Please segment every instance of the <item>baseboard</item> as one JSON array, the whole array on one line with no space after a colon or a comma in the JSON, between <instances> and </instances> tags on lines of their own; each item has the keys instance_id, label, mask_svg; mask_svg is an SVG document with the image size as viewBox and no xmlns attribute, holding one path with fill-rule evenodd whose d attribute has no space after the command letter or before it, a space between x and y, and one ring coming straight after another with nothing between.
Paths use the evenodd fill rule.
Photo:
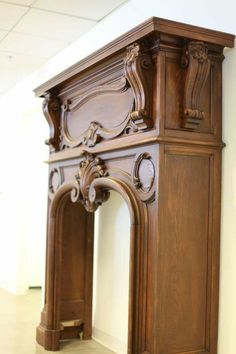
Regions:
<instances>
[{"instance_id":1,"label":"baseboard","mask_svg":"<svg viewBox=\"0 0 236 354\"><path fill-rule=\"evenodd\" d=\"M111 335L95 327L93 327L93 333L92 338L97 342L105 347L110 350L117 354L126 354L127 352L127 346L126 342L123 341L118 338Z\"/></svg>"}]
</instances>

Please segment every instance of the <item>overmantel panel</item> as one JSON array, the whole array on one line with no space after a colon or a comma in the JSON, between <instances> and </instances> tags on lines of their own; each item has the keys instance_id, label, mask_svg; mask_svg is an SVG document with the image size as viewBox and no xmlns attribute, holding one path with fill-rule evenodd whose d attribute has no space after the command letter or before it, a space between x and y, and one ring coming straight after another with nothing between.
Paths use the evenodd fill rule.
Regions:
<instances>
[{"instance_id":1,"label":"overmantel panel","mask_svg":"<svg viewBox=\"0 0 236 354\"><path fill-rule=\"evenodd\" d=\"M94 211L109 198L109 191L113 190L121 194L128 207L130 215L130 268L128 354L175 354L217 353L219 270L221 153L224 144L221 136L222 74L223 50L225 46L233 47L234 36L227 34L158 18L152 18L145 22L36 89L35 94L44 98L43 110L50 127L50 135L47 143L50 149L49 164L46 298L40 325L37 330L37 340L47 350L58 350L61 339L75 338L82 334L85 339L90 339L92 334L93 215ZM78 277L73 274L73 269L77 269Z\"/></svg>"},{"instance_id":2,"label":"overmantel panel","mask_svg":"<svg viewBox=\"0 0 236 354\"><path fill-rule=\"evenodd\" d=\"M213 38L232 42L232 36L210 31L211 37L207 34L207 30L200 31L198 37L202 40L196 40L195 27L183 25L177 30L178 24L167 21L168 32L163 33L163 21L153 19L153 24L155 28L143 36L143 29L149 22L139 28L141 37L137 39L138 27L135 32L136 41L126 47L120 48L121 39L114 41L113 49L119 44L116 51L111 54L108 49L107 57L105 57L106 47L97 52L97 60L103 52L102 59L82 70L80 62L77 66L79 71L68 78L66 70L64 78L60 83L48 88L46 92L42 93L39 88L34 91L45 97L44 106L44 112L50 126L51 135L47 142L50 147L51 153L81 146L87 147L102 146L104 142L111 141L112 145L114 138L126 136L130 138L141 133L148 131L161 138L171 137L216 143L221 144L221 65L223 58L223 46L217 42L213 43ZM188 30L192 37L184 38L183 34ZM170 35L171 24L176 31ZM157 31L158 23L161 27L160 33Z\"/></svg>"}]
</instances>

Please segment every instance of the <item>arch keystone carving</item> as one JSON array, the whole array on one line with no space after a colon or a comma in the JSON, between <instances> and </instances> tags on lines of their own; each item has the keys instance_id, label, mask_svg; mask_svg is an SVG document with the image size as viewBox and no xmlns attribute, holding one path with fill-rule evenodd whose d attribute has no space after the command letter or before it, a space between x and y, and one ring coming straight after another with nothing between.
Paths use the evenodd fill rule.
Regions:
<instances>
[{"instance_id":1,"label":"arch keystone carving","mask_svg":"<svg viewBox=\"0 0 236 354\"><path fill-rule=\"evenodd\" d=\"M87 211L93 212L104 202L108 200L110 193L105 189L96 188L92 186L92 183L95 179L108 176L107 169L102 159L91 154L87 152L83 152L84 159L80 162L79 166L79 170L75 177L76 183L75 187L71 190L71 200L74 202L80 201L83 204Z\"/></svg>"}]
</instances>

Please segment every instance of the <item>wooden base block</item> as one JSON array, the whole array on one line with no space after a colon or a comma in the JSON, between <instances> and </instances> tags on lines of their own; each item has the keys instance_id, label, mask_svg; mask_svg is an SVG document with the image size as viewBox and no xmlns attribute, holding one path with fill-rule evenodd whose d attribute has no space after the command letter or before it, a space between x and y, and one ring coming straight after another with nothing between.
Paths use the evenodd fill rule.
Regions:
<instances>
[{"instance_id":1,"label":"wooden base block","mask_svg":"<svg viewBox=\"0 0 236 354\"><path fill-rule=\"evenodd\" d=\"M56 351L58 351L60 348L60 330L49 330L44 327L41 325L37 327L36 336L37 343L43 346L45 350Z\"/></svg>"}]
</instances>

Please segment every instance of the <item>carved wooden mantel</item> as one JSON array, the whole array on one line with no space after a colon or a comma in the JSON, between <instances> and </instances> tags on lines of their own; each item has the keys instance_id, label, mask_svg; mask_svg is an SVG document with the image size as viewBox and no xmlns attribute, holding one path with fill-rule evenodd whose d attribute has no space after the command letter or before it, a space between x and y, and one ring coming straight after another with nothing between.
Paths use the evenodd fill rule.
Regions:
<instances>
[{"instance_id":1,"label":"carved wooden mantel","mask_svg":"<svg viewBox=\"0 0 236 354\"><path fill-rule=\"evenodd\" d=\"M128 206L130 215L130 265L128 354L175 354L217 353L219 259L221 152L223 144L221 136L222 74L223 48L234 46L234 36L228 34L157 18L152 18L145 22L36 89L35 94L44 98L43 110L50 127L50 135L46 143L50 146L49 171L47 252L45 305L37 332L37 340L47 350L58 350L61 339L78 337L82 333L84 339L90 339L92 334L93 212L109 198L109 191L114 190L121 194Z\"/></svg>"}]
</instances>

